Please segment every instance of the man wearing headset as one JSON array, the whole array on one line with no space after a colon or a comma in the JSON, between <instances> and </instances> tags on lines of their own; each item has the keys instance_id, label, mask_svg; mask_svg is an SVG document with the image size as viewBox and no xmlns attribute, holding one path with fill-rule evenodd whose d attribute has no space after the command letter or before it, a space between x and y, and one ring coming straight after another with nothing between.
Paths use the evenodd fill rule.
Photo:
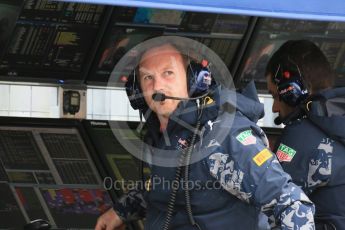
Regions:
<instances>
[{"instance_id":1,"label":"man wearing headset","mask_svg":"<svg viewBox=\"0 0 345 230\"><path fill-rule=\"evenodd\" d=\"M345 174L345 88L332 88L334 76L327 58L315 44L306 40L292 40L286 42L277 50L269 61L266 70L268 88L274 99L272 110L280 116L275 120L276 124L285 123L285 127L279 144L275 148L276 154L284 170L290 174L294 183L300 186L315 204L316 208L316 213L315 217L316 229L345 229Z\"/></svg>"},{"instance_id":2,"label":"man wearing headset","mask_svg":"<svg viewBox=\"0 0 345 230\"><path fill-rule=\"evenodd\" d=\"M179 50L184 50L174 43L176 37L166 37L161 43L147 49L141 57L138 70L140 75L137 80L133 75L126 85L131 105L145 113L146 123L149 127L145 141L156 148L151 158L159 157L159 150L172 150L177 153L175 158L186 160L189 154L195 156L205 154L202 159L177 167L165 167L151 162L152 179L161 178L171 182L175 180L179 183L186 180L200 184L190 187L170 187L165 184L155 184L146 192L135 190L131 191L114 204L114 208L102 215L98 220L96 229L119 229L125 222L145 216L145 229L177 229L181 230L194 229L236 229L245 230L258 229L258 214L262 211L269 216L273 226L275 224L282 229L314 229L313 204L297 186L290 182L290 177L283 171L275 157L267 148L267 140L263 132L255 123L263 114L263 107L258 101L257 97L252 98L242 95L248 93L256 96L256 92L248 92L244 90L243 94L237 94L237 102L232 101L230 95L235 93L209 81L211 74L205 61L196 65L189 63ZM138 102L136 95L138 89L145 101ZM172 100L173 97L182 99L187 97L187 100ZM233 116L233 122L229 122L229 116ZM206 83L208 90L202 92ZM198 90L200 94L190 94ZM139 81L138 86L132 85ZM188 130L188 125L194 127ZM200 101L194 100L199 96ZM169 144L165 142L169 137Z\"/></svg>"}]
</instances>

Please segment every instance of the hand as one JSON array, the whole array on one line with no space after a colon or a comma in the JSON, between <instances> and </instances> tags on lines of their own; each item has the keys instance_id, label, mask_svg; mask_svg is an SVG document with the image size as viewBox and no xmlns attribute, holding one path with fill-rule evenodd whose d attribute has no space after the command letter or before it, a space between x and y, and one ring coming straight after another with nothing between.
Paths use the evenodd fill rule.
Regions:
<instances>
[{"instance_id":1,"label":"hand","mask_svg":"<svg viewBox=\"0 0 345 230\"><path fill-rule=\"evenodd\" d=\"M97 221L97 223L95 227L95 230L124 230L126 226L125 225L121 219L119 217L112 207L111 209L110 209L99 217Z\"/></svg>"}]
</instances>

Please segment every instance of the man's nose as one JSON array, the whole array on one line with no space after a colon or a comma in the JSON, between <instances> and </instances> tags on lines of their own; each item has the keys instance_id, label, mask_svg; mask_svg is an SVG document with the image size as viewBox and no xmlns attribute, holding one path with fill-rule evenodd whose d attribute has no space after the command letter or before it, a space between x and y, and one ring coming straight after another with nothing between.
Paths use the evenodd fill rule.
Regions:
<instances>
[{"instance_id":1,"label":"man's nose","mask_svg":"<svg viewBox=\"0 0 345 230\"><path fill-rule=\"evenodd\" d=\"M279 102L276 98L273 102L272 108L272 112L274 113L278 113L280 111Z\"/></svg>"},{"instance_id":2,"label":"man's nose","mask_svg":"<svg viewBox=\"0 0 345 230\"><path fill-rule=\"evenodd\" d=\"M164 84L161 78L157 77L155 77L154 80L153 84L155 85L153 87L154 91L162 91L164 87Z\"/></svg>"}]
</instances>

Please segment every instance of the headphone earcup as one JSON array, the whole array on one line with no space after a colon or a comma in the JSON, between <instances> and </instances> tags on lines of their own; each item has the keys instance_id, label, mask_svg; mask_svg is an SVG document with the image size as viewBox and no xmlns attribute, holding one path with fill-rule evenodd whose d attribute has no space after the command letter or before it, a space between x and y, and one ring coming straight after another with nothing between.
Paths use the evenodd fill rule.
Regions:
<instances>
[{"instance_id":1,"label":"headphone earcup","mask_svg":"<svg viewBox=\"0 0 345 230\"><path fill-rule=\"evenodd\" d=\"M135 76L134 71L133 71L128 78L127 82L125 84L126 93L129 99L131 106L134 110L138 110L138 109L143 111L144 110L148 107L145 101L139 85L137 79L135 79Z\"/></svg>"},{"instance_id":2,"label":"headphone earcup","mask_svg":"<svg viewBox=\"0 0 345 230\"><path fill-rule=\"evenodd\" d=\"M208 91L212 83L213 83L211 73L207 66L208 65L203 65L199 63L192 61L188 64L187 71L187 81L189 92L189 96L192 97L200 96Z\"/></svg>"},{"instance_id":3,"label":"headphone earcup","mask_svg":"<svg viewBox=\"0 0 345 230\"><path fill-rule=\"evenodd\" d=\"M307 98L308 94L305 94L299 85L294 82L290 82L283 85L278 86L278 91L280 100L284 101L287 104L293 107L297 106L300 102Z\"/></svg>"},{"instance_id":4,"label":"headphone earcup","mask_svg":"<svg viewBox=\"0 0 345 230\"><path fill-rule=\"evenodd\" d=\"M278 65L278 68L276 72L274 80L277 84L277 90L279 95L279 99L283 101L287 104L293 107L297 106L301 102L307 98L309 94L308 91L304 85L301 73L297 64L293 63L289 60L285 60L285 61Z\"/></svg>"}]
</instances>

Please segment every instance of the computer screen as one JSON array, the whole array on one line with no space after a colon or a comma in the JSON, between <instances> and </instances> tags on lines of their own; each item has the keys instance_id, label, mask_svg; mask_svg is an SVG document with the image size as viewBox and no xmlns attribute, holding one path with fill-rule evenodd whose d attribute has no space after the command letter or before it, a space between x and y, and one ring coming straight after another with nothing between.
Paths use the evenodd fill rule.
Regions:
<instances>
[{"instance_id":1,"label":"computer screen","mask_svg":"<svg viewBox=\"0 0 345 230\"><path fill-rule=\"evenodd\" d=\"M114 11L114 19L119 23L138 24L148 24L160 26L179 26L182 21L183 17L184 17L185 11L166 9L147 8L125 7L116 7Z\"/></svg>"},{"instance_id":2,"label":"computer screen","mask_svg":"<svg viewBox=\"0 0 345 230\"><path fill-rule=\"evenodd\" d=\"M86 142L77 126L62 126L34 123L25 125L21 123L7 125L0 120L0 188L2 197L0 204L0 228L22 228L24 224L35 219L47 219L54 228L66 228L89 229L94 227L98 217L100 215L112 206L112 201L108 190L104 187L102 178Z\"/></svg>"},{"instance_id":3,"label":"computer screen","mask_svg":"<svg viewBox=\"0 0 345 230\"><path fill-rule=\"evenodd\" d=\"M8 183L4 182L0 182L0 191L1 195L0 206L0 220L1 218L0 228L4 229L5 228L13 228L17 227L19 230L26 222L26 221L22 212L21 208L18 203L19 203L15 196L15 192L13 191L13 187L10 187Z\"/></svg>"},{"instance_id":4,"label":"computer screen","mask_svg":"<svg viewBox=\"0 0 345 230\"><path fill-rule=\"evenodd\" d=\"M5 79L11 76L11 80L16 79L29 79L33 81L37 80L45 82L58 82L58 80L68 80L83 81L84 73L91 61L92 57L91 52L97 40L97 35L104 17L105 5L99 5L85 4L43 0L25 0L21 11L13 32L8 42L6 51L0 64L0 73Z\"/></svg>"},{"instance_id":5,"label":"computer screen","mask_svg":"<svg viewBox=\"0 0 345 230\"><path fill-rule=\"evenodd\" d=\"M88 78L89 81L100 82L106 82L113 71L115 66L120 59L132 48L142 42L150 38L158 36L163 35L163 30L158 28L147 29L147 28L123 26L113 26L107 29L105 38L103 40L97 55L96 56L96 63L94 63L93 68ZM129 72L136 67L136 54L134 54L133 59L133 63L127 66L125 71ZM117 82L113 83L119 83L121 86L121 80L117 78Z\"/></svg>"},{"instance_id":6,"label":"computer screen","mask_svg":"<svg viewBox=\"0 0 345 230\"><path fill-rule=\"evenodd\" d=\"M21 8L24 0L0 0L0 62L3 56L3 55L6 51L7 45L11 36L13 30Z\"/></svg>"},{"instance_id":7,"label":"computer screen","mask_svg":"<svg viewBox=\"0 0 345 230\"><path fill-rule=\"evenodd\" d=\"M216 13L194 12L146 8L124 7L115 7L110 21L102 39L99 51L92 66L92 70L87 77L88 84L106 84L114 68L120 59L133 47L150 38L161 36L179 36L193 39L202 43L214 51L228 67L231 65L242 38L246 30L249 20L249 16L214 14ZM122 71L127 74L137 65L136 54L131 52L128 57L133 57L133 61ZM116 81L111 83L122 87L120 79L116 79ZM122 73L116 73L116 76L123 76Z\"/></svg>"},{"instance_id":8,"label":"computer screen","mask_svg":"<svg viewBox=\"0 0 345 230\"><path fill-rule=\"evenodd\" d=\"M248 46L249 48L243 63L242 62L241 79L241 83L244 84L254 79L259 90L266 91L266 84L265 69L269 60L273 54L282 44L288 40L294 40L305 39L310 40L316 44L324 53L334 70L337 76L335 86L345 86L345 45L344 41L345 37L344 33L345 29L345 22L331 22L285 19L264 18L260 21Z\"/></svg>"},{"instance_id":9,"label":"computer screen","mask_svg":"<svg viewBox=\"0 0 345 230\"><path fill-rule=\"evenodd\" d=\"M115 121L85 120L84 125L90 138L93 143L100 158L107 171L107 174L111 176L112 182L116 181L124 185L117 188L117 194L119 195L127 191L126 183L127 184L131 183L131 186L143 179L143 171L141 162L136 158L130 154L122 144L122 140L117 139L121 138L124 140L130 140L133 145L141 146L140 136L136 134L135 128L140 124L137 122ZM127 127L125 128L117 129L117 132L122 134L121 137L113 132L112 128L115 127L111 124L112 122L122 123L118 126Z\"/></svg>"}]
</instances>

